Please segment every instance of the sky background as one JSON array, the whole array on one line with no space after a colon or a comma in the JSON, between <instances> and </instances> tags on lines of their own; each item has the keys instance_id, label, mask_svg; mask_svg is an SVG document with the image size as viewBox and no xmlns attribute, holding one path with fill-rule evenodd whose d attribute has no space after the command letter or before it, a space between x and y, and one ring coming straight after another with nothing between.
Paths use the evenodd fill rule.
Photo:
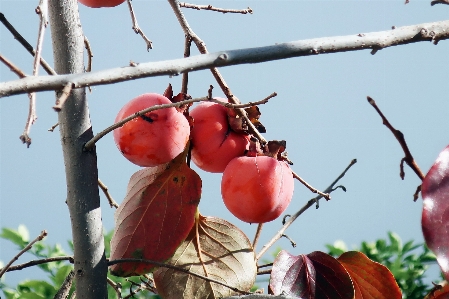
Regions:
<instances>
[{"instance_id":1,"label":"sky background","mask_svg":"<svg viewBox=\"0 0 449 299\"><path fill-rule=\"evenodd\" d=\"M219 69L233 92L242 102L257 101L276 91L279 95L261 108L261 120L267 129L266 140L285 139L293 170L318 189L325 189L355 157L359 161L340 182L348 191L335 191L330 202L321 201L319 209L309 208L286 232L298 245L293 249L287 240L279 240L275 246L283 247L294 254L306 254L316 250L326 250L325 245L341 239L351 248L361 242L386 238L388 231L396 232L405 241L423 242L420 222L422 201L413 202L413 193L421 181L407 166L405 181L399 178L399 165L403 153L398 143L366 100L366 96L371 96L396 128L404 133L411 152L425 174L441 150L448 144L449 110L447 75L449 42L441 41L437 46L426 42L384 49L371 56L370 50L295 58L258 64L227 67ZM196 4L211 4L218 7L244 9L249 6L255 11L250 15L231 14L183 9L192 28L206 43L210 52L267 45L297 40L389 30L393 25L397 27L447 19L449 7L442 5L430 6L430 1L413 0L406 6L403 1L201 1ZM57 114L52 109L55 99L54 92L37 93L37 121L31 130L32 144L28 149L19 141L28 111L28 96L20 95L0 99L0 227L16 228L22 223L29 228L31 240L45 228L48 232L48 244L61 243L66 250L71 231L68 209L64 202L66 195L64 167L58 129L51 133L46 131L57 122ZM79 10L83 28L93 50L93 71L129 65L130 61L147 62L173 59L183 57L184 35L167 1L133 0L133 4L140 27L153 42L154 48L148 52L142 39L134 33L126 3L113 8L93 9L80 5ZM170 82L176 92L180 92L181 76L171 78L164 76L95 87L88 96L93 132L97 133L112 124L117 113L126 102L142 93L151 92L162 93ZM115 200L120 203L124 197L129 177L139 169L120 155L110 133L97 143L99 177L108 187ZM193 166L203 179L203 193L199 211L204 215L221 217L240 227L252 241L256 227L239 221L227 211L221 199L220 188L221 175L205 173ZM39 1L0 0L0 11L33 46L37 43L38 17L34 11ZM4 27L0 25L0 53L31 75L33 59ZM209 85L214 85L214 96L224 96L210 73L206 70L190 74L189 94L194 97L206 96ZM286 213L295 213L314 195L296 181L294 196ZM4 283L14 284L27 278L42 278L42 273L35 268L6 274ZM281 219L265 224L258 250L281 228ZM107 231L114 228L113 211L101 192L102 217ZM0 260L7 263L17 252L17 247L0 238ZM52 65L51 36L49 28L45 34L43 57ZM16 75L0 64L0 81L16 80ZM27 262L31 257L24 254L18 262ZM438 280L437 271L432 271L430 279ZM192 56L199 52L192 46Z\"/></svg>"}]
</instances>

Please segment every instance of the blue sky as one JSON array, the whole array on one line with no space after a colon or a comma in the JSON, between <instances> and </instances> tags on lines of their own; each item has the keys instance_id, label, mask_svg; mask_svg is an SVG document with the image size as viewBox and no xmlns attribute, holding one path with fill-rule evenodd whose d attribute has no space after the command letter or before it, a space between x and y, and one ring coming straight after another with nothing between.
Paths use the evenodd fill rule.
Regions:
<instances>
[{"instance_id":1,"label":"blue sky","mask_svg":"<svg viewBox=\"0 0 449 299\"><path fill-rule=\"evenodd\" d=\"M399 145L366 100L366 96L372 96L393 125L404 133L410 149L424 172L428 170L439 153L448 143L449 111L447 75L449 42L443 41L436 46L427 42L383 49L372 56L369 50L290 59L259 64L227 67L220 70L235 95L243 102L260 100L275 91L279 95L260 108L267 139L285 139L294 171L315 187L324 190L355 157L359 161L341 181L348 192L335 191L330 202L322 201L319 210L310 208L286 232L299 245L292 249L287 239L276 243L294 254L323 250L326 243L342 240L350 246L388 236L386 231L395 231L405 240L423 241L420 224L421 198L415 204L411 198L420 181L408 167L404 182L399 178L399 161L404 156ZM400 1L242 1L197 2L228 8L253 8L253 15L234 15L205 11L183 10L193 29L206 43L210 52L267 45L303 39L388 30L393 26L404 26L447 19L448 7L443 5L430 6L429 1L413 0L407 5ZM66 240L72 238L68 210L64 202L66 190L62 155L58 131L51 133L46 130L57 122L57 115L51 108L55 100L53 92L37 93L38 119L31 132L33 142L29 150L20 142L28 107L28 98L24 94L0 99L0 226L14 228L21 224L28 226L32 238L45 228L48 232L47 242L60 243L66 248ZM140 26L153 42L154 49L147 52L143 40L132 31L126 4L107 9L91 9L80 5L80 15L84 32L91 44L94 54L93 71L128 65L130 61L147 62L180 58L183 54L184 35L167 1L134 1L133 3ZM176 91L180 90L181 76L143 79L94 88L88 95L93 131L99 132L111 124L120 108L131 99L145 92L163 92L170 82ZM119 203L124 198L129 177L140 168L129 162L118 152L110 134L97 143L99 176ZM209 174L195 168L203 179L203 194L200 206L201 214L221 217L239 226L252 240L256 226L240 222L227 211L220 197L220 174ZM34 11L39 1L0 1L0 10L25 38L34 46L37 38L38 18ZM0 52L27 73L32 74L32 58L4 27L0 27ZM206 96L209 84L215 85L214 96L223 96L209 71L191 73L188 93L194 97ZM295 182L295 194L287 212L295 213L314 195L301 185ZM38 270L25 270L6 275L6 284L27 278L39 278ZM101 193L102 214L106 230L113 229L113 211ZM258 249L271 238L281 225L279 220L266 224ZM16 252L16 247L0 239L0 260L7 262ZM49 29L45 34L43 58L52 63L51 38ZM6 67L0 65L0 81L17 79ZM23 256L19 262L26 262L30 257ZM193 56L199 53L192 49Z\"/></svg>"}]
</instances>

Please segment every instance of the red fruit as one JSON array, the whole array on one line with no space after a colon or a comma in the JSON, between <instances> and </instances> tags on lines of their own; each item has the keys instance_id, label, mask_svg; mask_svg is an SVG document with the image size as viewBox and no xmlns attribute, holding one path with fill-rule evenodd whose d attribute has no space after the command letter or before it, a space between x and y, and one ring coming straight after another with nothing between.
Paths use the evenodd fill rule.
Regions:
<instances>
[{"instance_id":1,"label":"red fruit","mask_svg":"<svg viewBox=\"0 0 449 299\"><path fill-rule=\"evenodd\" d=\"M268 156L257 156L255 157L238 157L234 159L229 163L224 172L221 184L221 191L224 202L229 211L235 216L241 220L250 223L262 223L271 221L277 218L284 212L291 200L293 193L294 185L294 181L292 173L289 167L285 162L277 160Z\"/></svg>"},{"instance_id":2,"label":"red fruit","mask_svg":"<svg viewBox=\"0 0 449 299\"><path fill-rule=\"evenodd\" d=\"M84 5L92 8L109 7L114 7L124 2L126 0L77 0Z\"/></svg>"},{"instance_id":3,"label":"red fruit","mask_svg":"<svg viewBox=\"0 0 449 299\"><path fill-rule=\"evenodd\" d=\"M173 159L183 151L189 139L190 127L188 122L184 115L173 108L161 109L149 112L128 122L121 127L114 130L113 135L116 145L125 157L134 164L145 167L149 167L167 163ZM147 93L139 96L130 101L120 110L115 120L117 122L139 111L155 105L168 104L172 102L162 95L151 93Z\"/></svg>"},{"instance_id":4,"label":"red fruit","mask_svg":"<svg viewBox=\"0 0 449 299\"><path fill-rule=\"evenodd\" d=\"M191 111L190 115L194 120L194 126L192 130L192 140L193 144L192 153L192 161L201 169L210 172L216 173L223 172L230 161L234 158L243 155L248 147L249 141L247 135L234 132L229 126L227 114L227 108L219 104L208 102L202 102ZM227 99L218 99L225 102Z\"/></svg>"}]
</instances>

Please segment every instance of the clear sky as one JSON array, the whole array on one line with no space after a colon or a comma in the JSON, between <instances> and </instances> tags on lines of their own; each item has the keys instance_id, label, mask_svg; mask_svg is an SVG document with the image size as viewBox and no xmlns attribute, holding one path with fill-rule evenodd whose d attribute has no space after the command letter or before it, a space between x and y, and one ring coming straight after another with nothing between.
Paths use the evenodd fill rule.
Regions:
<instances>
[{"instance_id":1,"label":"clear sky","mask_svg":"<svg viewBox=\"0 0 449 299\"><path fill-rule=\"evenodd\" d=\"M335 191L330 202L321 201L320 209L310 208L286 232L298 245L293 249L286 239L275 244L297 254L326 249L325 244L343 239L350 247L387 236L388 231L396 232L405 240L423 241L420 222L421 199L413 203L412 196L421 180L407 167L405 181L399 178L399 164L404 152L366 100L366 96L372 96L394 126L403 132L413 155L425 173L448 142L449 110L447 76L449 43L443 40L436 46L428 42L383 49L373 56L369 50L290 59L259 64L227 67L220 70L235 95L243 102L260 100L275 91L279 95L260 108L267 139L285 139L294 171L315 187L323 190L336 178L352 159L357 158L358 162L341 181L348 192ZM303 39L388 30L393 27L446 20L449 7L442 5L430 6L430 1L412 0L407 6L401 1L276 1L203 1L196 4L210 4L221 7L242 9L250 6L255 13L248 15L236 15L205 11L183 10L194 31L205 41L210 52L267 45ZM65 204L66 189L59 131L51 133L46 130L57 122L57 115L52 109L55 98L53 92L37 93L38 119L31 131L33 142L29 149L19 141L28 111L28 97L24 95L0 98L0 227L16 228L21 224L28 226L32 239L44 228L48 231L47 243L60 243L67 249L66 241L72 237L68 210ZM148 53L142 39L132 31L129 13L126 3L111 9L92 9L79 5L83 29L91 44L94 54L93 71L128 65L130 61L145 62L180 58L183 54L184 35L167 1L134 0L133 4L140 26L153 42L154 48ZM124 103L145 92L162 93L170 82L177 93L180 89L181 76L143 79L94 88L88 95L93 131L98 132L112 124L117 113ZM99 176L119 204L124 198L129 177L139 168L122 157L109 134L97 143ZM202 215L221 217L239 226L252 241L256 227L239 221L226 210L220 195L220 175L206 173L194 167L203 179L203 194L200 205ZM25 38L34 46L37 38L38 18L34 11L39 1L18 0L10 1L0 0L0 10ZM0 52L27 73L32 74L32 58L4 27L0 25ZM215 87L213 96L223 96L209 71L191 73L188 93L194 97L206 96L210 83ZM296 213L314 195L296 181L293 200L286 213ZM102 214L106 231L114 228L113 211L101 193ZM6 275L6 284L27 278L40 278L39 270L24 270ZM258 249L269 240L281 226L280 219L265 225ZM13 245L0 239L0 260L7 262L17 251ZM43 58L52 63L51 38L49 29L45 34ZM0 81L16 80L15 75L1 64ZM31 256L23 256L18 262L26 262Z\"/></svg>"}]
</instances>

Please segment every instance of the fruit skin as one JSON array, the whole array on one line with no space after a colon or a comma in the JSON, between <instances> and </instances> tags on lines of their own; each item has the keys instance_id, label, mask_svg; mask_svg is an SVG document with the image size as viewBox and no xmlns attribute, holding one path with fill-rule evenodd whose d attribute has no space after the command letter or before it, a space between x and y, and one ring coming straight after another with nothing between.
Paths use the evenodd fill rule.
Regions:
<instances>
[{"instance_id":1,"label":"fruit skin","mask_svg":"<svg viewBox=\"0 0 449 299\"><path fill-rule=\"evenodd\" d=\"M119 5L124 2L126 1L124 0L79 0L77 1L84 5L93 8L110 7L114 7Z\"/></svg>"},{"instance_id":2,"label":"fruit skin","mask_svg":"<svg viewBox=\"0 0 449 299\"><path fill-rule=\"evenodd\" d=\"M203 102L190 111L190 115L194 120L194 126L191 133L193 146L192 151L192 161L202 170L214 173L219 173L224 171L228 163L234 158L243 155L248 147L249 143L248 136L243 134L232 131L229 125L227 115L227 108L219 104L211 102ZM221 101L226 102L228 100L220 98Z\"/></svg>"},{"instance_id":3,"label":"fruit skin","mask_svg":"<svg viewBox=\"0 0 449 299\"><path fill-rule=\"evenodd\" d=\"M188 122L184 115L173 108L161 109L146 113L144 117L140 116L126 123L121 127L114 130L113 135L115 143L124 156L134 164L145 167L149 167L167 163L173 159L183 151L189 139L190 127ZM148 93L139 96L133 99L124 106L119 112L115 120L117 122L139 111L155 105L172 103L167 98L161 95L153 93Z\"/></svg>"},{"instance_id":4,"label":"fruit skin","mask_svg":"<svg viewBox=\"0 0 449 299\"><path fill-rule=\"evenodd\" d=\"M294 181L292 173L289 167L285 162L277 160L268 156L258 156L254 157L237 157L230 162L224 171L221 184L221 191L224 203L230 212L235 216L241 220L250 223L262 223L272 221L281 215L285 210L289 204L293 195L294 185Z\"/></svg>"}]
</instances>

